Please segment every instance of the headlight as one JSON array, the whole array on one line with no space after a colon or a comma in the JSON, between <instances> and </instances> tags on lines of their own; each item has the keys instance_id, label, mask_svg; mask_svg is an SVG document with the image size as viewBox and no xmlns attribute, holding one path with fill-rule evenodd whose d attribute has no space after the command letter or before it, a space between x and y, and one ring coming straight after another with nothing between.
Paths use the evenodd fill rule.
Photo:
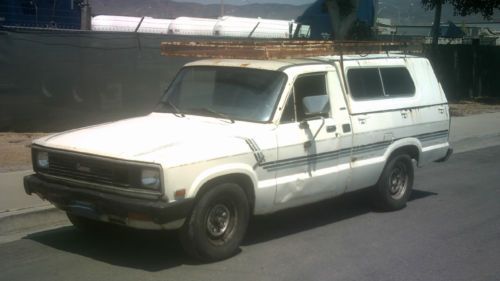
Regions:
<instances>
[{"instance_id":1,"label":"headlight","mask_svg":"<svg viewBox=\"0 0 500 281\"><path fill-rule=\"evenodd\" d=\"M49 167L49 161L48 152L40 151L38 151L36 157L36 163L39 168L45 169Z\"/></svg>"},{"instance_id":2,"label":"headlight","mask_svg":"<svg viewBox=\"0 0 500 281\"><path fill-rule=\"evenodd\" d=\"M141 175L141 181L142 187L150 189L159 189L160 185L160 171L155 169L147 169L147 168L142 170Z\"/></svg>"}]
</instances>

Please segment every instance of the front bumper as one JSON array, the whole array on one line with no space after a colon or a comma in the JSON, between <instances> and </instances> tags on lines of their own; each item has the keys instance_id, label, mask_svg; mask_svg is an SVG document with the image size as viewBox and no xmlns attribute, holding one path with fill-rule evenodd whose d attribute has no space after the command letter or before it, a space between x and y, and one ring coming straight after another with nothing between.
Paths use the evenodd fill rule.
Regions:
<instances>
[{"instance_id":1,"label":"front bumper","mask_svg":"<svg viewBox=\"0 0 500 281\"><path fill-rule=\"evenodd\" d=\"M24 184L25 192L29 195L34 193L56 205L60 209L93 219L104 220L115 223L124 224L129 220L139 220L147 222L151 222L158 225L162 225L181 220L186 218L191 210L194 200L192 199L185 199L181 201L172 203L166 202L160 199L143 199L135 198L88 189L70 186L66 183L54 182L44 178L39 175L35 174L24 177ZM86 208L85 212L81 211Z\"/></svg>"}]
</instances>

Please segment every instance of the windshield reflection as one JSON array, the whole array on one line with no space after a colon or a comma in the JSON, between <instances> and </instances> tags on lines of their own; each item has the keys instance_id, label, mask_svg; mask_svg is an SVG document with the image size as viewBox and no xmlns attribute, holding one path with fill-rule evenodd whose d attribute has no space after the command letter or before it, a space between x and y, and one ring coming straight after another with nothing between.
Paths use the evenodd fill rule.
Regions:
<instances>
[{"instance_id":1,"label":"windshield reflection","mask_svg":"<svg viewBox=\"0 0 500 281\"><path fill-rule=\"evenodd\" d=\"M275 105L286 82L286 76L283 72L255 69L231 67L213 67L197 66L183 68L162 98L159 111L166 111L178 114L190 114L222 118L255 122L269 122L274 112Z\"/></svg>"}]
</instances>

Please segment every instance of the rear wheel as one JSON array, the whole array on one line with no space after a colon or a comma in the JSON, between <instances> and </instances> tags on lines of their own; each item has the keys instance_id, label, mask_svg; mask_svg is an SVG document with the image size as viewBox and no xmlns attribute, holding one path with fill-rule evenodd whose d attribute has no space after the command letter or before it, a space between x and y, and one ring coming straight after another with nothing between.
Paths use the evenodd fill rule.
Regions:
<instances>
[{"instance_id":1,"label":"rear wheel","mask_svg":"<svg viewBox=\"0 0 500 281\"><path fill-rule=\"evenodd\" d=\"M380 178L377 184L372 191L373 203L378 208L387 211L397 210L405 207L408 200L411 194L414 177L414 172L412 160L407 154L400 154L391 158L384 169Z\"/></svg>"},{"instance_id":2,"label":"rear wheel","mask_svg":"<svg viewBox=\"0 0 500 281\"><path fill-rule=\"evenodd\" d=\"M210 187L208 191L201 195L193 210L180 231L180 239L185 250L189 254L193 257L203 261L216 261L231 257L236 254L238 250L247 228L249 217L249 206L246 194L239 185L232 183L224 183Z\"/></svg>"}]
</instances>

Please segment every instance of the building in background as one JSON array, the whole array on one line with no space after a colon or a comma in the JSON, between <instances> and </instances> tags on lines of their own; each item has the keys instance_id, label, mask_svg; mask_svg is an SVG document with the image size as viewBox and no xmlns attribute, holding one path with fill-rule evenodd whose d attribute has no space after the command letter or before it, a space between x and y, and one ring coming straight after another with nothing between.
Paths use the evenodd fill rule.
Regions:
<instances>
[{"instance_id":1,"label":"building in background","mask_svg":"<svg viewBox=\"0 0 500 281\"><path fill-rule=\"evenodd\" d=\"M332 39L333 30L329 12L325 3L326 0L317 0L300 16L297 18L297 22L310 26L310 38L315 39ZM374 0L359 0L358 7L356 14L358 24L362 24L368 28L373 28L375 21L375 4Z\"/></svg>"},{"instance_id":2,"label":"building in background","mask_svg":"<svg viewBox=\"0 0 500 281\"><path fill-rule=\"evenodd\" d=\"M2 0L0 3L0 25L3 26L20 27L43 28L74 29L80 29L81 25L81 0Z\"/></svg>"},{"instance_id":3,"label":"building in background","mask_svg":"<svg viewBox=\"0 0 500 281\"><path fill-rule=\"evenodd\" d=\"M440 27L439 44L472 44L473 41L477 41L482 45L500 45L500 22L465 23L457 24L450 21L446 23L442 23ZM393 25L389 19L378 18L375 29L379 40L422 40L423 42L430 43L431 39L432 25Z\"/></svg>"}]
</instances>

